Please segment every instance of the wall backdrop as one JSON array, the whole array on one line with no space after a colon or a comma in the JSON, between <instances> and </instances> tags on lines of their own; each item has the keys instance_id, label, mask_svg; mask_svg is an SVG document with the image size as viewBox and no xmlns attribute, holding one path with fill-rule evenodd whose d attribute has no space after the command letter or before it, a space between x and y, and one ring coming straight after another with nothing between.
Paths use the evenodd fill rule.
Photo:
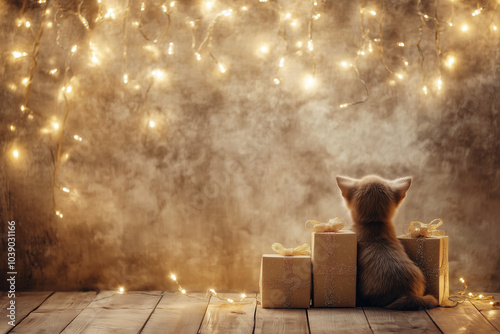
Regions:
<instances>
[{"instance_id":1,"label":"wall backdrop","mask_svg":"<svg viewBox=\"0 0 500 334\"><path fill-rule=\"evenodd\" d=\"M247 0L182 1L54 0L41 1L1 0L0 5L0 107L2 262L6 259L7 221L16 221L17 289L114 289L122 284L127 289L174 290L170 275L174 273L187 290L257 291L261 254L270 252L273 241L291 247L311 240L303 222L309 219L324 221L337 216L351 223L335 181L336 174L357 177L374 173L389 178L413 175L413 184L394 221L398 233L413 220L425 222L441 217L450 240L450 279L452 292L460 288L458 277L464 277L473 291L500 291L500 124L500 10L497 2L455 1L265 1Z\"/></svg>"}]
</instances>

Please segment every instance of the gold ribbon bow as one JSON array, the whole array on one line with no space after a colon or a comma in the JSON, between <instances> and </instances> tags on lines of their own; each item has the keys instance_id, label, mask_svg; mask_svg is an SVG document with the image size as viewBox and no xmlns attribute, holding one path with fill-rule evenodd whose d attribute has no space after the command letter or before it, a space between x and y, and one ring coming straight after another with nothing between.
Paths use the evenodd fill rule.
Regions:
<instances>
[{"instance_id":1,"label":"gold ribbon bow","mask_svg":"<svg viewBox=\"0 0 500 334\"><path fill-rule=\"evenodd\" d=\"M310 250L310 246L308 244L304 244L300 246L298 246L294 248L285 248L282 244L278 243L273 243L272 248L274 252L280 255L289 256L305 255L310 256L311 254Z\"/></svg>"},{"instance_id":2,"label":"gold ribbon bow","mask_svg":"<svg viewBox=\"0 0 500 334\"><path fill-rule=\"evenodd\" d=\"M444 236L445 234L445 230L437 230L437 228L443 224L443 219L437 218L426 224L419 221L412 221L409 226L409 235L413 238L423 237Z\"/></svg>"},{"instance_id":3,"label":"gold ribbon bow","mask_svg":"<svg viewBox=\"0 0 500 334\"><path fill-rule=\"evenodd\" d=\"M339 232L345 226L343 222L337 217L334 217L336 218L330 219L328 223L322 223L314 220L310 220L306 221L305 226L308 229L313 231L314 232Z\"/></svg>"}]
</instances>

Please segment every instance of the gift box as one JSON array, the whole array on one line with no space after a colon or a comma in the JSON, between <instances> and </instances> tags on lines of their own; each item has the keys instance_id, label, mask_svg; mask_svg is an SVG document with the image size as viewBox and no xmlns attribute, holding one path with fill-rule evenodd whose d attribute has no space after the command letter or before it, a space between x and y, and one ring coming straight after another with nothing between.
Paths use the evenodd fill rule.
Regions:
<instances>
[{"instance_id":1,"label":"gift box","mask_svg":"<svg viewBox=\"0 0 500 334\"><path fill-rule=\"evenodd\" d=\"M287 256L275 254L265 254L262 258L261 266L260 287L261 304L263 308L310 308L311 286L311 257L306 255L292 256Z\"/></svg>"},{"instance_id":2,"label":"gift box","mask_svg":"<svg viewBox=\"0 0 500 334\"><path fill-rule=\"evenodd\" d=\"M449 295L449 274L448 259L449 241L448 236L412 237L408 235L397 236L403 245L408 256L422 271L426 280L426 294L431 294L437 299L440 305L446 305Z\"/></svg>"},{"instance_id":3,"label":"gift box","mask_svg":"<svg viewBox=\"0 0 500 334\"><path fill-rule=\"evenodd\" d=\"M357 238L354 232L347 230L341 230L337 232L312 232L312 265L313 287L313 307L356 307L356 283L357 261Z\"/></svg>"}]
</instances>

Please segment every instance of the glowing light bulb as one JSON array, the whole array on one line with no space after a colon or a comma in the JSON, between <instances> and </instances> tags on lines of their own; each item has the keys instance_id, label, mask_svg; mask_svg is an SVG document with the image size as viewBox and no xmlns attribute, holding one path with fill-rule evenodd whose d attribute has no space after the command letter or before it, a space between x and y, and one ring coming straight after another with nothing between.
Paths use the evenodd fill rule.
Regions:
<instances>
[{"instance_id":1,"label":"glowing light bulb","mask_svg":"<svg viewBox=\"0 0 500 334\"><path fill-rule=\"evenodd\" d=\"M492 305L495 303L492 301L491 300L489 304Z\"/></svg>"},{"instance_id":2,"label":"glowing light bulb","mask_svg":"<svg viewBox=\"0 0 500 334\"><path fill-rule=\"evenodd\" d=\"M141 8L140 9L141 11L145 11L145 4L143 1L141 4Z\"/></svg>"},{"instance_id":3,"label":"glowing light bulb","mask_svg":"<svg viewBox=\"0 0 500 334\"><path fill-rule=\"evenodd\" d=\"M74 135L73 138L77 141L82 141L82 138L77 135Z\"/></svg>"},{"instance_id":4,"label":"glowing light bulb","mask_svg":"<svg viewBox=\"0 0 500 334\"><path fill-rule=\"evenodd\" d=\"M370 14L374 16L378 15L377 14L376 11L372 10L371 12L370 10Z\"/></svg>"},{"instance_id":5,"label":"glowing light bulb","mask_svg":"<svg viewBox=\"0 0 500 334\"><path fill-rule=\"evenodd\" d=\"M122 294L123 294L125 290L124 291L124 287L120 287L119 289L119 293Z\"/></svg>"},{"instance_id":6,"label":"glowing light bulb","mask_svg":"<svg viewBox=\"0 0 500 334\"><path fill-rule=\"evenodd\" d=\"M25 24L25 25L28 29L31 25L29 21L26 21Z\"/></svg>"},{"instance_id":7,"label":"glowing light bulb","mask_svg":"<svg viewBox=\"0 0 500 334\"><path fill-rule=\"evenodd\" d=\"M260 52L263 53L267 54L269 51L269 47L266 45L264 45L260 47Z\"/></svg>"},{"instance_id":8,"label":"glowing light bulb","mask_svg":"<svg viewBox=\"0 0 500 334\"><path fill-rule=\"evenodd\" d=\"M48 72L52 75L56 75L54 74L59 70L56 68L51 70Z\"/></svg>"},{"instance_id":9,"label":"glowing light bulb","mask_svg":"<svg viewBox=\"0 0 500 334\"><path fill-rule=\"evenodd\" d=\"M16 157L16 160L19 156L19 154L18 150L14 150L12 153L15 159Z\"/></svg>"},{"instance_id":10,"label":"glowing light bulb","mask_svg":"<svg viewBox=\"0 0 500 334\"><path fill-rule=\"evenodd\" d=\"M170 41L168 49L168 53L169 55L173 55L174 53L174 44L175 43L171 42Z\"/></svg>"},{"instance_id":11,"label":"glowing light bulb","mask_svg":"<svg viewBox=\"0 0 500 334\"><path fill-rule=\"evenodd\" d=\"M293 20L290 24L295 27L298 25L298 21L297 20Z\"/></svg>"},{"instance_id":12,"label":"glowing light bulb","mask_svg":"<svg viewBox=\"0 0 500 334\"><path fill-rule=\"evenodd\" d=\"M402 42L400 42L396 44L400 47L404 47L406 45Z\"/></svg>"},{"instance_id":13,"label":"glowing light bulb","mask_svg":"<svg viewBox=\"0 0 500 334\"><path fill-rule=\"evenodd\" d=\"M201 61L201 59L202 59L200 54L196 52L195 51L195 56L197 60L197 61Z\"/></svg>"},{"instance_id":14,"label":"glowing light bulb","mask_svg":"<svg viewBox=\"0 0 500 334\"><path fill-rule=\"evenodd\" d=\"M23 78L22 83L23 85L27 86L29 82L29 78L25 77L27 78Z\"/></svg>"},{"instance_id":15,"label":"glowing light bulb","mask_svg":"<svg viewBox=\"0 0 500 334\"><path fill-rule=\"evenodd\" d=\"M219 63L219 69L221 73L225 73L226 71L226 67L225 69L224 65Z\"/></svg>"},{"instance_id":16,"label":"glowing light bulb","mask_svg":"<svg viewBox=\"0 0 500 334\"><path fill-rule=\"evenodd\" d=\"M163 79L164 77L164 72L162 70L156 69L158 70L153 70L151 73L153 76L159 79Z\"/></svg>"},{"instance_id":17,"label":"glowing light bulb","mask_svg":"<svg viewBox=\"0 0 500 334\"><path fill-rule=\"evenodd\" d=\"M209 291L215 295L217 294L215 290L213 289L209 289Z\"/></svg>"},{"instance_id":18,"label":"glowing light bulb","mask_svg":"<svg viewBox=\"0 0 500 334\"><path fill-rule=\"evenodd\" d=\"M66 88L66 92L69 93L71 93L72 89L72 86L67 86Z\"/></svg>"},{"instance_id":19,"label":"glowing light bulb","mask_svg":"<svg viewBox=\"0 0 500 334\"><path fill-rule=\"evenodd\" d=\"M248 10L248 7L247 6L243 6L242 8L241 6L241 10L246 11Z\"/></svg>"},{"instance_id":20,"label":"glowing light bulb","mask_svg":"<svg viewBox=\"0 0 500 334\"><path fill-rule=\"evenodd\" d=\"M273 80L276 85L279 85L280 84L280 80L278 78L274 78Z\"/></svg>"},{"instance_id":21,"label":"glowing light bulb","mask_svg":"<svg viewBox=\"0 0 500 334\"><path fill-rule=\"evenodd\" d=\"M78 45L73 45L71 49L71 52L74 53L76 52L78 47L76 46Z\"/></svg>"},{"instance_id":22,"label":"glowing light bulb","mask_svg":"<svg viewBox=\"0 0 500 334\"><path fill-rule=\"evenodd\" d=\"M313 4L314 6L318 6L318 2L316 0Z\"/></svg>"},{"instance_id":23,"label":"glowing light bulb","mask_svg":"<svg viewBox=\"0 0 500 334\"><path fill-rule=\"evenodd\" d=\"M53 22L52 21L48 21L46 25L47 25L48 28L52 28L53 26Z\"/></svg>"},{"instance_id":24,"label":"glowing light bulb","mask_svg":"<svg viewBox=\"0 0 500 334\"><path fill-rule=\"evenodd\" d=\"M113 8L109 8L106 13L104 17L107 18L115 19L116 17L115 12L114 14L114 10ZM141 11L143 11L144 10L142 6L141 7Z\"/></svg>"},{"instance_id":25,"label":"glowing light bulb","mask_svg":"<svg viewBox=\"0 0 500 334\"><path fill-rule=\"evenodd\" d=\"M163 3L162 8L163 12L167 12L168 9L166 5L164 4Z\"/></svg>"},{"instance_id":26,"label":"glowing light bulb","mask_svg":"<svg viewBox=\"0 0 500 334\"><path fill-rule=\"evenodd\" d=\"M483 295L481 294L477 297L482 298L483 298Z\"/></svg>"},{"instance_id":27,"label":"glowing light bulb","mask_svg":"<svg viewBox=\"0 0 500 334\"><path fill-rule=\"evenodd\" d=\"M246 298L246 294L242 293L244 294L241 294L241 298Z\"/></svg>"},{"instance_id":28,"label":"glowing light bulb","mask_svg":"<svg viewBox=\"0 0 500 334\"><path fill-rule=\"evenodd\" d=\"M303 43L300 41L297 42L297 47L300 48L303 46Z\"/></svg>"},{"instance_id":29,"label":"glowing light bulb","mask_svg":"<svg viewBox=\"0 0 500 334\"><path fill-rule=\"evenodd\" d=\"M468 31L469 27L468 29L468 25L464 24L463 26L462 24L461 30L464 32Z\"/></svg>"},{"instance_id":30,"label":"glowing light bulb","mask_svg":"<svg viewBox=\"0 0 500 334\"><path fill-rule=\"evenodd\" d=\"M212 8L214 3L212 1L208 1L205 3L205 7L208 9L211 9Z\"/></svg>"},{"instance_id":31,"label":"glowing light bulb","mask_svg":"<svg viewBox=\"0 0 500 334\"><path fill-rule=\"evenodd\" d=\"M227 302L233 303L235 301L231 299L226 299L229 301Z\"/></svg>"},{"instance_id":32,"label":"glowing light bulb","mask_svg":"<svg viewBox=\"0 0 500 334\"><path fill-rule=\"evenodd\" d=\"M480 14L482 10L483 9L479 9L475 10L472 14L472 16L476 16Z\"/></svg>"},{"instance_id":33,"label":"glowing light bulb","mask_svg":"<svg viewBox=\"0 0 500 334\"><path fill-rule=\"evenodd\" d=\"M151 120L149 122L149 126L152 128L156 127L155 126L155 122Z\"/></svg>"},{"instance_id":34,"label":"glowing light bulb","mask_svg":"<svg viewBox=\"0 0 500 334\"><path fill-rule=\"evenodd\" d=\"M403 80L403 75L399 73L394 74L401 80L402 78Z\"/></svg>"},{"instance_id":35,"label":"glowing light bulb","mask_svg":"<svg viewBox=\"0 0 500 334\"><path fill-rule=\"evenodd\" d=\"M492 30L497 31L498 28L496 28L498 27L494 24L491 25Z\"/></svg>"},{"instance_id":36,"label":"glowing light bulb","mask_svg":"<svg viewBox=\"0 0 500 334\"><path fill-rule=\"evenodd\" d=\"M343 61L340 63L342 67L346 68L351 66L353 65L349 64L347 61Z\"/></svg>"},{"instance_id":37,"label":"glowing light bulb","mask_svg":"<svg viewBox=\"0 0 500 334\"><path fill-rule=\"evenodd\" d=\"M133 21L132 24L134 27L138 27L139 26L139 22L137 21Z\"/></svg>"},{"instance_id":38,"label":"glowing light bulb","mask_svg":"<svg viewBox=\"0 0 500 334\"><path fill-rule=\"evenodd\" d=\"M123 79L124 84L127 84L128 82L128 74L124 74Z\"/></svg>"},{"instance_id":39,"label":"glowing light bulb","mask_svg":"<svg viewBox=\"0 0 500 334\"><path fill-rule=\"evenodd\" d=\"M404 65L407 66L409 65L408 61L404 61Z\"/></svg>"},{"instance_id":40,"label":"glowing light bulb","mask_svg":"<svg viewBox=\"0 0 500 334\"><path fill-rule=\"evenodd\" d=\"M191 20L190 19L189 23L191 27L195 27L195 21Z\"/></svg>"},{"instance_id":41,"label":"glowing light bulb","mask_svg":"<svg viewBox=\"0 0 500 334\"><path fill-rule=\"evenodd\" d=\"M365 52L364 51L360 51L357 53L364 56L365 54Z\"/></svg>"},{"instance_id":42,"label":"glowing light bulb","mask_svg":"<svg viewBox=\"0 0 500 334\"><path fill-rule=\"evenodd\" d=\"M95 64L99 63L99 60L95 54L93 54L91 59L94 64L95 62Z\"/></svg>"},{"instance_id":43,"label":"glowing light bulb","mask_svg":"<svg viewBox=\"0 0 500 334\"><path fill-rule=\"evenodd\" d=\"M308 49L311 51L313 51L314 48L312 40L309 40L308 43Z\"/></svg>"},{"instance_id":44,"label":"glowing light bulb","mask_svg":"<svg viewBox=\"0 0 500 334\"><path fill-rule=\"evenodd\" d=\"M281 59L280 57L279 66L281 69L284 65L284 60L285 60L283 56Z\"/></svg>"},{"instance_id":45,"label":"glowing light bulb","mask_svg":"<svg viewBox=\"0 0 500 334\"><path fill-rule=\"evenodd\" d=\"M442 86L442 81L440 77L437 81L437 86L438 90L441 90Z\"/></svg>"},{"instance_id":46,"label":"glowing light bulb","mask_svg":"<svg viewBox=\"0 0 500 334\"><path fill-rule=\"evenodd\" d=\"M232 9L227 9L229 10L225 10L221 13L222 15L227 17L231 15L232 13Z\"/></svg>"},{"instance_id":47,"label":"glowing light bulb","mask_svg":"<svg viewBox=\"0 0 500 334\"><path fill-rule=\"evenodd\" d=\"M186 290L184 289L182 289L181 292L182 294L186 294Z\"/></svg>"},{"instance_id":48,"label":"glowing light bulb","mask_svg":"<svg viewBox=\"0 0 500 334\"><path fill-rule=\"evenodd\" d=\"M59 211L55 211L56 215L60 217L61 218L63 218L63 214Z\"/></svg>"},{"instance_id":49,"label":"glowing light bulb","mask_svg":"<svg viewBox=\"0 0 500 334\"><path fill-rule=\"evenodd\" d=\"M470 293L467 295L471 296L474 294Z\"/></svg>"},{"instance_id":50,"label":"glowing light bulb","mask_svg":"<svg viewBox=\"0 0 500 334\"><path fill-rule=\"evenodd\" d=\"M22 105L20 107L21 111L23 111L24 112L26 108L24 107L26 106Z\"/></svg>"},{"instance_id":51,"label":"glowing light bulb","mask_svg":"<svg viewBox=\"0 0 500 334\"><path fill-rule=\"evenodd\" d=\"M285 19L287 19L291 18L291 13L286 13L285 15Z\"/></svg>"},{"instance_id":52,"label":"glowing light bulb","mask_svg":"<svg viewBox=\"0 0 500 334\"><path fill-rule=\"evenodd\" d=\"M319 13L315 13L317 14L313 15L313 19L316 20L318 20L321 16L321 14Z\"/></svg>"},{"instance_id":53,"label":"glowing light bulb","mask_svg":"<svg viewBox=\"0 0 500 334\"><path fill-rule=\"evenodd\" d=\"M55 122L52 124L54 129L57 130L59 129L59 123Z\"/></svg>"},{"instance_id":54,"label":"glowing light bulb","mask_svg":"<svg viewBox=\"0 0 500 334\"><path fill-rule=\"evenodd\" d=\"M15 131L16 129L17 128L13 125L9 125L11 126L9 127L11 131Z\"/></svg>"},{"instance_id":55,"label":"glowing light bulb","mask_svg":"<svg viewBox=\"0 0 500 334\"><path fill-rule=\"evenodd\" d=\"M175 1L171 1L170 3L170 7L174 7L175 5Z\"/></svg>"},{"instance_id":56,"label":"glowing light bulb","mask_svg":"<svg viewBox=\"0 0 500 334\"><path fill-rule=\"evenodd\" d=\"M64 187L63 186L62 191L63 191L67 193L71 192L70 191L68 188Z\"/></svg>"},{"instance_id":57,"label":"glowing light bulb","mask_svg":"<svg viewBox=\"0 0 500 334\"><path fill-rule=\"evenodd\" d=\"M339 107L342 109L348 107L348 106L347 102L346 104L341 104Z\"/></svg>"},{"instance_id":58,"label":"glowing light bulb","mask_svg":"<svg viewBox=\"0 0 500 334\"><path fill-rule=\"evenodd\" d=\"M14 58L19 58L25 56L27 56L27 53L25 52L21 52L15 51L12 53Z\"/></svg>"},{"instance_id":59,"label":"glowing light bulb","mask_svg":"<svg viewBox=\"0 0 500 334\"><path fill-rule=\"evenodd\" d=\"M311 88L313 86L315 82L314 77L310 75L311 76L306 77L305 81L304 86L306 89Z\"/></svg>"},{"instance_id":60,"label":"glowing light bulb","mask_svg":"<svg viewBox=\"0 0 500 334\"><path fill-rule=\"evenodd\" d=\"M170 275L172 276L170 276L173 281L176 281L177 280L176 275L172 274Z\"/></svg>"},{"instance_id":61,"label":"glowing light bulb","mask_svg":"<svg viewBox=\"0 0 500 334\"><path fill-rule=\"evenodd\" d=\"M461 283L465 283L464 278L460 277L462 278L459 279Z\"/></svg>"},{"instance_id":62,"label":"glowing light bulb","mask_svg":"<svg viewBox=\"0 0 500 334\"><path fill-rule=\"evenodd\" d=\"M265 3L269 1L267 0L259 0L259 2Z\"/></svg>"},{"instance_id":63,"label":"glowing light bulb","mask_svg":"<svg viewBox=\"0 0 500 334\"><path fill-rule=\"evenodd\" d=\"M423 88L422 88L425 95L427 95L428 91L428 90L427 86L423 86Z\"/></svg>"},{"instance_id":64,"label":"glowing light bulb","mask_svg":"<svg viewBox=\"0 0 500 334\"><path fill-rule=\"evenodd\" d=\"M448 57L448 58L446 62L446 65L451 68L455 62L455 58L452 56Z\"/></svg>"}]
</instances>

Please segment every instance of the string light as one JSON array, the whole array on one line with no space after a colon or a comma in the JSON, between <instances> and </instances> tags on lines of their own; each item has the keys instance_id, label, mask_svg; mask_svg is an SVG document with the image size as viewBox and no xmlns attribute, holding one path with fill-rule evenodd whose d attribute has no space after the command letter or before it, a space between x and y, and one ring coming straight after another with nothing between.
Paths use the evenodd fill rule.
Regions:
<instances>
[{"instance_id":1,"label":"string light","mask_svg":"<svg viewBox=\"0 0 500 334\"><path fill-rule=\"evenodd\" d=\"M171 42L170 41L168 49L168 53L169 55L173 55L174 53L174 44L175 43Z\"/></svg>"},{"instance_id":2,"label":"string light","mask_svg":"<svg viewBox=\"0 0 500 334\"><path fill-rule=\"evenodd\" d=\"M226 67L225 69L224 65L219 63L219 69L221 73L225 73L226 71Z\"/></svg>"},{"instance_id":3,"label":"string light","mask_svg":"<svg viewBox=\"0 0 500 334\"><path fill-rule=\"evenodd\" d=\"M59 211L55 211L56 215L60 218L62 219L63 218L63 214Z\"/></svg>"},{"instance_id":4,"label":"string light","mask_svg":"<svg viewBox=\"0 0 500 334\"><path fill-rule=\"evenodd\" d=\"M127 84L128 82L128 74L124 74L123 79L124 84Z\"/></svg>"},{"instance_id":5,"label":"string light","mask_svg":"<svg viewBox=\"0 0 500 334\"><path fill-rule=\"evenodd\" d=\"M448 57L448 58L446 62L446 66L450 68L452 67L455 62L455 58L452 56Z\"/></svg>"},{"instance_id":6,"label":"string light","mask_svg":"<svg viewBox=\"0 0 500 334\"><path fill-rule=\"evenodd\" d=\"M497 301L494 301L494 297L492 296L484 296L483 294L470 292L467 293L468 286L465 281L464 277L460 277L459 280L460 282L463 286L463 290L460 291L454 294L449 297L450 300L455 301L459 303L462 303L467 300L478 300L489 301L489 304L492 305L496 306L500 305Z\"/></svg>"},{"instance_id":7,"label":"string light","mask_svg":"<svg viewBox=\"0 0 500 334\"><path fill-rule=\"evenodd\" d=\"M119 290L119 292L117 293L123 294L125 291L124 287L120 287Z\"/></svg>"},{"instance_id":8,"label":"string light","mask_svg":"<svg viewBox=\"0 0 500 334\"><path fill-rule=\"evenodd\" d=\"M240 295L240 299L236 301L230 298L225 298L219 295L213 288L209 288L207 293L207 297L213 297L218 299L232 304L233 303L240 303L245 301L246 299L251 298L256 298L254 297L248 297L245 293L241 293ZM170 277L173 282L175 282L178 291L182 294L188 297L202 299L198 297L190 295L189 294L186 289L181 286L176 276L177 275L171 274Z\"/></svg>"},{"instance_id":9,"label":"string light","mask_svg":"<svg viewBox=\"0 0 500 334\"><path fill-rule=\"evenodd\" d=\"M13 54L13 57L17 59L18 58L23 57L29 55L25 52L21 52L15 51L11 54Z\"/></svg>"},{"instance_id":10,"label":"string light","mask_svg":"<svg viewBox=\"0 0 500 334\"><path fill-rule=\"evenodd\" d=\"M75 53L77 50L78 46L76 44L72 46L71 51L73 53Z\"/></svg>"}]
</instances>

